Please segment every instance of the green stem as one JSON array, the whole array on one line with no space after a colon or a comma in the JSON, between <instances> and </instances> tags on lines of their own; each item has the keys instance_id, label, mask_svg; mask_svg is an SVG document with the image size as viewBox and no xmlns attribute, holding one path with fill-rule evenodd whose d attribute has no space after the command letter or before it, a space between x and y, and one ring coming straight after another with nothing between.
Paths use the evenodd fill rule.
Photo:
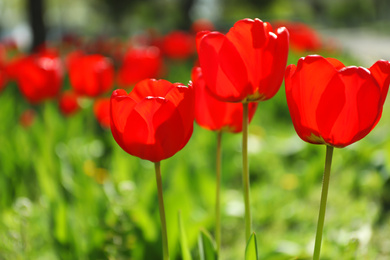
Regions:
<instances>
[{"instance_id":1,"label":"green stem","mask_svg":"<svg viewBox=\"0 0 390 260\"><path fill-rule=\"evenodd\" d=\"M324 171L322 189L319 214L318 220L316 236L313 256L313 260L319 260L321 247L323 229L325 216L328 191L330 176L333 152L333 146L327 146L326 152L325 167Z\"/></svg>"},{"instance_id":2,"label":"green stem","mask_svg":"<svg viewBox=\"0 0 390 260\"><path fill-rule=\"evenodd\" d=\"M245 214L245 232L246 242L250 238L251 232L251 223L250 200L250 180L249 175L248 152L248 127L249 123L248 110L248 102L243 102L243 125L242 130L243 134L242 145L242 149L243 171L243 184L244 192Z\"/></svg>"},{"instance_id":3,"label":"green stem","mask_svg":"<svg viewBox=\"0 0 390 260\"><path fill-rule=\"evenodd\" d=\"M217 134L217 140L216 161L216 203L215 207L216 221L215 232L215 236L217 247L217 252L219 255L221 243L221 219L220 202L220 198L221 176L221 171L222 153L221 149L222 133L220 130Z\"/></svg>"},{"instance_id":4,"label":"green stem","mask_svg":"<svg viewBox=\"0 0 390 260\"><path fill-rule=\"evenodd\" d=\"M162 233L163 259L165 260L169 260L168 240L167 235L166 221L165 214L163 196L162 186L161 175L160 162L155 162L155 168L156 178L158 193L159 210L160 216L161 225Z\"/></svg>"}]
</instances>

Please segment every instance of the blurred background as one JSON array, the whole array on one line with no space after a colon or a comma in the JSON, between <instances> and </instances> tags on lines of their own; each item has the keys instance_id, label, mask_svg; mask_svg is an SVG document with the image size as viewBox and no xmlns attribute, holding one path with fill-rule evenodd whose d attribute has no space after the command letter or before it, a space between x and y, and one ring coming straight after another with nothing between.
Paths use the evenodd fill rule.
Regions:
<instances>
[{"instance_id":1,"label":"blurred background","mask_svg":"<svg viewBox=\"0 0 390 260\"><path fill-rule=\"evenodd\" d=\"M385 0L332 0L328 1L314 0L299 0L295 1L281 0L145 0L131 0L127 1L115 0L85 0L81 1L71 0L1 0L0 5L0 30L2 39L15 39L19 47L26 48L32 43L33 35L31 24L44 32L35 32L39 34L44 34L47 40L60 40L64 35L75 34L84 37L119 37L123 39L152 28L163 33L176 29L189 30L193 22L201 18L209 20L219 29L228 29L233 22L244 17L252 18L257 17L267 21L279 19L304 22L319 28L349 28L354 27L373 28L386 34L390 18L388 14L390 3Z\"/></svg>"},{"instance_id":2,"label":"blurred background","mask_svg":"<svg viewBox=\"0 0 390 260\"><path fill-rule=\"evenodd\" d=\"M198 30L208 29L226 32L239 19L256 17L272 23L274 27L285 26L289 29L291 46L288 63L296 63L300 57L314 53L337 58L346 65L371 66L377 59L390 59L390 2L385 0L225 0L0 0L0 259L161 259L160 229L153 164L128 155L115 143L107 124L107 109L97 101L107 100L114 88L126 88L128 92L141 77L156 77L187 84L196 59L193 37ZM273 99L260 103L250 127L250 163L253 228L257 234L261 260L310 259L313 248L325 152L325 147L306 144L295 133L289 114L283 87ZM390 221L388 214L390 207L390 108L386 101L381 121L366 138L347 148L335 149L322 250L323 259L390 259ZM173 157L162 162L162 170L170 247L173 259L181 259L177 215L181 212L193 259L199 259L197 240L201 228L213 233L214 223L215 156L216 134L195 125L193 136L186 147ZM241 134L223 134L222 199L222 240L221 259L243 259L245 249L241 176ZM111 64L115 75L107 90L94 96L78 93L71 77L72 71L87 73L80 67L74 69L71 60L75 52L102 55ZM40 96L44 89L37 90L33 99L27 94L24 86L40 78L38 74L25 82L30 65L20 65L27 56L39 61L42 55L61 62L57 91L47 99ZM137 50L147 48L145 61ZM50 51L50 55L41 53L42 49ZM73 95L63 98L69 91Z\"/></svg>"}]
</instances>

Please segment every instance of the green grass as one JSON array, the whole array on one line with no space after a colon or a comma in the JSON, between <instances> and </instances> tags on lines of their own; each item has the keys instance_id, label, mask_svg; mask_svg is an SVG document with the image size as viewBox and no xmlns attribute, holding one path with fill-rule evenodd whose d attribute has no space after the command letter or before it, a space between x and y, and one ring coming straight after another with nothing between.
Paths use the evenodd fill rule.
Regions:
<instances>
[{"instance_id":1,"label":"green grass","mask_svg":"<svg viewBox=\"0 0 390 260\"><path fill-rule=\"evenodd\" d=\"M162 253L155 177L153 164L128 155L114 141L110 132L101 128L94 119L91 102L77 115L66 119L61 115L54 100L34 107L38 116L30 128L23 128L18 122L20 114L31 106L22 99L15 84L10 84L0 95L0 259L160 259ZM310 259L313 249L326 147L303 143L296 134L290 120L283 87L272 100L260 103L250 127L249 152L253 229L256 233L260 259L274 260L285 259ZM331 177L321 259L387 259L390 255L389 247L390 220L385 214L390 207L389 178L390 145L388 132L390 121L390 106L386 103L381 122L366 138L347 148L335 149ZM197 241L200 230L204 228L213 233L214 218L215 156L216 134L195 126L193 136L186 147L174 156L161 162L171 259L180 259L178 215L180 211L192 256L198 260ZM245 250L241 169L241 134L224 134L222 139L223 155L222 178L222 238L221 259L244 259ZM166 79L188 83L192 61L184 64L172 63ZM351 66L353 58L343 55L331 55ZM296 63L299 55L291 53L289 63Z\"/></svg>"}]
</instances>

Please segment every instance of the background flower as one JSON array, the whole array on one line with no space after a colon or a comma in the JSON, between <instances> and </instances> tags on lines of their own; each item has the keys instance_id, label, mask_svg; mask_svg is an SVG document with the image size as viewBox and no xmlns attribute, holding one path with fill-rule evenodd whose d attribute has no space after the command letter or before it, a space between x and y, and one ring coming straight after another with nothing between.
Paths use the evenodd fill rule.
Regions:
<instances>
[{"instance_id":1,"label":"background flower","mask_svg":"<svg viewBox=\"0 0 390 260\"><path fill-rule=\"evenodd\" d=\"M154 46L148 46L146 47L132 48L128 50L123 59L122 64L119 69L117 77L119 86L125 88L132 86L138 82L147 78L154 78L159 77L161 73L163 68L163 62L161 52L159 48Z\"/></svg>"},{"instance_id":2,"label":"background flower","mask_svg":"<svg viewBox=\"0 0 390 260\"><path fill-rule=\"evenodd\" d=\"M43 50L41 52L18 58L8 65L7 71L11 78L15 79L23 96L31 103L38 103L48 99L56 97L61 89L63 73L62 72L62 65L59 57L55 50Z\"/></svg>"},{"instance_id":3,"label":"background flower","mask_svg":"<svg viewBox=\"0 0 390 260\"><path fill-rule=\"evenodd\" d=\"M194 36L188 32L184 31L177 30L171 32L164 36L162 40L162 46L163 54L169 58L174 59L183 60L188 58L192 56L195 52L195 47Z\"/></svg>"},{"instance_id":4,"label":"background flower","mask_svg":"<svg viewBox=\"0 0 390 260\"><path fill-rule=\"evenodd\" d=\"M114 70L113 66L109 59L103 56L98 54L86 55L80 52L74 52L68 59L68 69L70 81L72 87L77 94L85 96L94 97L98 96L105 93L111 89L113 84Z\"/></svg>"},{"instance_id":5,"label":"background flower","mask_svg":"<svg viewBox=\"0 0 390 260\"><path fill-rule=\"evenodd\" d=\"M75 114L80 108L80 106L78 102L78 95L76 94L72 91L67 91L61 94L58 102L59 108L62 114L66 116L69 116Z\"/></svg>"},{"instance_id":6,"label":"background flower","mask_svg":"<svg viewBox=\"0 0 390 260\"><path fill-rule=\"evenodd\" d=\"M102 98L95 100L93 108L94 114L96 118L100 125L104 128L109 128L110 126L110 98Z\"/></svg>"}]
</instances>

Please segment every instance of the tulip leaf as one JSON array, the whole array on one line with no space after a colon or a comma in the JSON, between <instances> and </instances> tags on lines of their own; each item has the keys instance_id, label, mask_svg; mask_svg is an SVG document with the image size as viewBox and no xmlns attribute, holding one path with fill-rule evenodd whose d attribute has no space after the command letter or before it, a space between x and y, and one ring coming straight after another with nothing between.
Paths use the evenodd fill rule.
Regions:
<instances>
[{"instance_id":1,"label":"tulip leaf","mask_svg":"<svg viewBox=\"0 0 390 260\"><path fill-rule=\"evenodd\" d=\"M188 247L187 238L184 225L182 219L180 210L178 213L179 235L179 239L181 247L182 257L183 260L192 260L192 259L189 248Z\"/></svg>"},{"instance_id":2,"label":"tulip leaf","mask_svg":"<svg viewBox=\"0 0 390 260\"><path fill-rule=\"evenodd\" d=\"M217 260L218 258L215 242L207 231L202 229L200 232L198 240L198 241L200 260Z\"/></svg>"},{"instance_id":3,"label":"tulip leaf","mask_svg":"<svg viewBox=\"0 0 390 260\"><path fill-rule=\"evenodd\" d=\"M257 240L256 237L256 236L254 232L250 237L247 243L245 253L245 260L258 260Z\"/></svg>"}]
</instances>

